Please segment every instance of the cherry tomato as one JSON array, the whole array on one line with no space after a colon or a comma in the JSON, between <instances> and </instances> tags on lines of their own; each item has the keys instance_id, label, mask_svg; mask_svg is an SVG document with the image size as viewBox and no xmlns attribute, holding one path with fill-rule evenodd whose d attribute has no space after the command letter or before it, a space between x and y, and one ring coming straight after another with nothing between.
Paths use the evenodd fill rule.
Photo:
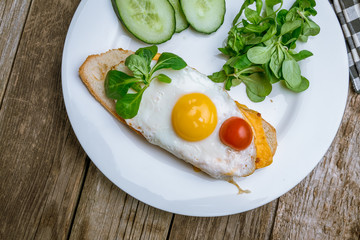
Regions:
<instances>
[{"instance_id":1,"label":"cherry tomato","mask_svg":"<svg viewBox=\"0 0 360 240\"><path fill-rule=\"evenodd\" d=\"M232 117L228 119L227 119L222 125L219 132L219 136L222 143L234 149L235 150L243 150L247 148L250 144L252 142L253 134L252 130L248 122L247 123L244 119L237 117Z\"/></svg>"}]
</instances>

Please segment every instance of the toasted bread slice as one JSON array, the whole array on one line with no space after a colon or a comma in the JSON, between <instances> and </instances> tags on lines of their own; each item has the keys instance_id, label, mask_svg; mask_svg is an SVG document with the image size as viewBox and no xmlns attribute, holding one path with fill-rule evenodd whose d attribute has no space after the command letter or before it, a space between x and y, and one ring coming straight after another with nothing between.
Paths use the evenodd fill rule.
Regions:
<instances>
[{"instance_id":1,"label":"toasted bread slice","mask_svg":"<svg viewBox=\"0 0 360 240\"><path fill-rule=\"evenodd\" d=\"M79 69L79 74L81 79L95 99L100 102L102 106L106 108L109 112L122 122L125 123L125 120L123 119L116 113L114 100L110 99L106 97L105 92L104 83L107 72L114 66L125 60L128 56L134 53L134 52L127 50L120 49L113 49L101 54L88 56L84 63L83 63Z\"/></svg>"},{"instance_id":2,"label":"toasted bread slice","mask_svg":"<svg viewBox=\"0 0 360 240\"><path fill-rule=\"evenodd\" d=\"M117 114L115 108L115 101L106 97L105 93L104 84L105 78L108 71L115 68L119 69L119 68L126 70L125 66L121 67L124 63L126 58L134 52L131 51L120 49L113 49L101 54L89 56L81 66L79 70L79 74L81 79L84 83L90 92L100 104L104 107L115 117L120 121L126 124L126 121ZM270 124L261 118L262 126L263 130L267 143L270 148L271 152L271 156L268 157L268 159L261 159L262 163L256 163L256 168L259 168L267 166L272 163L272 158L275 153L277 147L276 132L275 128ZM258 113L240 104L237 105L244 111L254 113ZM128 125L131 128L135 131L140 134L139 132ZM255 136L256 138L256 131Z\"/></svg>"},{"instance_id":3,"label":"toasted bread slice","mask_svg":"<svg viewBox=\"0 0 360 240\"><path fill-rule=\"evenodd\" d=\"M267 141L270 147L273 156L275 154L277 147L276 129L269 123L263 119L262 122L263 127L266 134Z\"/></svg>"}]
</instances>

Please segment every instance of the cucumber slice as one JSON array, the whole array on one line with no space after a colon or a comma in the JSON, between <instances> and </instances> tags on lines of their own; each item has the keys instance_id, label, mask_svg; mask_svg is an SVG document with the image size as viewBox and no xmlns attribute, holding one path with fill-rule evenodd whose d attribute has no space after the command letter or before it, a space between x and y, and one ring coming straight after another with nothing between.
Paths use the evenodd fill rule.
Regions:
<instances>
[{"instance_id":1,"label":"cucumber slice","mask_svg":"<svg viewBox=\"0 0 360 240\"><path fill-rule=\"evenodd\" d=\"M187 20L194 29L199 32L209 34L216 31L222 24L224 20L225 10L225 0L180 0L181 7Z\"/></svg>"},{"instance_id":2,"label":"cucumber slice","mask_svg":"<svg viewBox=\"0 0 360 240\"><path fill-rule=\"evenodd\" d=\"M180 4L179 0L169 0L170 3L173 7L175 11L176 27L176 28L175 32L178 33L184 30L189 27L189 23L188 23L182 10Z\"/></svg>"},{"instance_id":3,"label":"cucumber slice","mask_svg":"<svg viewBox=\"0 0 360 240\"><path fill-rule=\"evenodd\" d=\"M119 19L129 32L133 34L137 38L145 43L154 44L163 43L171 38L175 31L175 12L170 3L166 0L111 0L115 11Z\"/></svg>"}]
</instances>

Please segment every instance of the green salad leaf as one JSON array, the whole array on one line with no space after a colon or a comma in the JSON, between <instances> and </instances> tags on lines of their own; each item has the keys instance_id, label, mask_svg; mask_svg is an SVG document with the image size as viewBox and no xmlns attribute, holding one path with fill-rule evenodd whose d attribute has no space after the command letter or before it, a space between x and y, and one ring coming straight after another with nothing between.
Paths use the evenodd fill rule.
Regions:
<instances>
[{"instance_id":1,"label":"green salad leaf","mask_svg":"<svg viewBox=\"0 0 360 240\"><path fill-rule=\"evenodd\" d=\"M269 45L271 46L256 46L248 50L247 55L248 58L252 63L257 64L264 64L268 62L269 62L274 50L274 45Z\"/></svg>"},{"instance_id":2,"label":"green salad leaf","mask_svg":"<svg viewBox=\"0 0 360 240\"><path fill-rule=\"evenodd\" d=\"M293 88L295 88L299 86L301 82L301 71L299 66L297 62L292 58L286 58L282 63L282 73L285 81Z\"/></svg>"},{"instance_id":3,"label":"green salad leaf","mask_svg":"<svg viewBox=\"0 0 360 240\"><path fill-rule=\"evenodd\" d=\"M157 77L158 80L165 83L171 83L171 78L164 74L159 74Z\"/></svg>"},{"instance_id":4,"label":"green salad leaf","mask_svg":"<svg viewBox=\"0 0 360 240\"><path fill-rule=\"evenodd\" d=\"M138 49L135 53L135 55L137 55L145 59L146 62L149 68L152 60L155 56L156 55L158 50L157 46L154 45L146 48L142 48Z\"/></svg>"},{"instance_id":5,"label":"green salad leaf","mask_svg":"<svg viewBox=\"0 0 360 240\"><path fill-rule=\"evenodd\" d=\"M146 79L149 72L149 68L150 68L146 61L146 59L138 55L134 54L131 54L125 61L125 66L127 66L133 73L134 77L141 78L145 80Z\"/></svg>"},{"instance_id":6,"label":"green salad leaf","mask_svg":"<svg viewBox=\"0 0 360 240\"><path fill-rule=\"evenodd\" d=\"M118 71L114 70L110 70L106 76L105 81L105 92L107 97L114 99L122 98L125 94L126 95L129 89L134 83L139 83L143 81L141 79L130 76L125 73Z\"/></svg>"},{"instance_id":7,"label":"green salad leaf","mask_svg":"<svg viewBox=\"0 0 360 240\"><path fill-rule=\"evenodd\" d=\"M118 115L125 119L130 119L136 116L138 112L143 93L146 88L147 87L143 87L139 92L134 94L134 93L127 94L121 98L116 102L116 111Z\"/></svg>"},{"instance_id":8,"label":"green salad leaf","mask_svg":"<svg viewBox=\"0 0 360 240\"><path fill-rule=\"evenodd\" d=\"M156 76L152 76L155 72L161 69L166 69L181 70L187 66L186 62L178 56L172 53L165 52L161 54L156 64L151 68L151 63L158 50L157 46L149 46L151 47L140 48L133 54L126 58L125 64L132 73L132 75L129 75L121 71L115 70L111 70L107 73L104 84L106 97L116 100L116 111L119 116L125 119L129 119L135 117L138 113L142 97L144 92L149 86L151 82L155 78L164 83L171 83L171 78L166 75L161 73ZM133 91L129 91L131 88Z\"/></svg>"},{"instance_id":9,"label":"green salad leaf","mask_svg":"<svg viewBox=\"0 0 360 240\"><path fill-rule=\"evenodd\" d=\"M315 0L295 0L294 4L288 9L282 9L283 0L245 0L233 21L233 25L229 31L225 46L218 48L220 52L229 57L229 60L225 63L220 71L214 73L208 77L213 81L219 83L224 83L225 90L229 90L235 86L244 83L246 87L246 92L249 99L255 102L263 101L270 93L272 89L272 85L278 82L282 82L285 87L294 92L301 92L306 90L309 86L309 81L305 77L301 75L301 70L298 62L314 55L308 50L295 51L296 45L298 41L307 42L309 37L316 36L320 31L320 27L310 18L318 13L315 9L316 4Z\"/></svg>"},{"instance_id":10,"label":"green salad leaf","mask_svg":"<svg viewBox=\"0 0 360 240\"><path fill-rule=\"evenodd\" d=\"M159 57L158 61L151 71L151 73L153 73L161 69L168 68L175 70L179 70L182 69L187 66L186 62L182 59L176 55L172 53L165 52Z\"/></svg>"}]
</instances>

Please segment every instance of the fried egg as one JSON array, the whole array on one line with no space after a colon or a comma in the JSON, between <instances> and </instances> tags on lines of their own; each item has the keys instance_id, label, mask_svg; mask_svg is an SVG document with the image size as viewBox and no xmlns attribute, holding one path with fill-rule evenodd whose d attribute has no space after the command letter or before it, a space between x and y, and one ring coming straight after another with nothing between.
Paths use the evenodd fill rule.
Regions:
<instances>
[{"instance_id":1,"label":"fried egg","mask_svg":"<svg viewBox=\"0 0 360 240\"><path fill-rule=\"evenodd\" d=\"M256 169L271 165L277 147L276 132L275 128L261 117L261 114L246 107L231 99L224 89L193 68L187 67L181 70L161 69L155 74L164 74L171 78L172 82L168 84L153 79L143 94L137 115L131 119L124 119L117 114L115 106L117 100L107 98L104 87L105 75L110 69L122 71L131 75L131 71L125 66L125 59L134 52L121 49L114 49L105 53L89 56L79 69L80 78L96 100L115 117L143 136L151 143L157 145L194 166L194 170L199 171L199 169L213 177L227 180L234 184L234 177L240 177L250 175ZM154 59L154 64L161 54L157 54Z\"/></svg>"},{"instance_id":2,"label":"fried egg","mask_svg":"<svg viewBox=\"0 0 360 240\"><path fill-rule=\"evenodd\" d=\"M219 133L224 122L232 118L248 121L232 98L219 86L207 78L207 76L190 67L179 70L163 69L158 72L166 75L172 79L170 84L164 83L154 79L143 95L138 113L134 118L125 120L127 124L142 134L149 142L162 148L205 172L213 177L222 179L245 176L252 174L256 168L256 149L253 135L245 148L240 150L230 146L220 139Z\"/></svg>"}]
</instances>

